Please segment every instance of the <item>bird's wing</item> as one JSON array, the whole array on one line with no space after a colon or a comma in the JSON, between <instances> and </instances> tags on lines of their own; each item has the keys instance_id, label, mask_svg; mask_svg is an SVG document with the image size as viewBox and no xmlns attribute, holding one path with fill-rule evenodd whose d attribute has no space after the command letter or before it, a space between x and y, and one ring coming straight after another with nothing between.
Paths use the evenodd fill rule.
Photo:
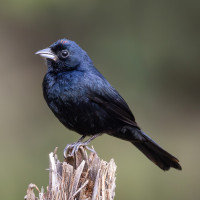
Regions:
<instances>
[{"instance_id":1,"label":"bird's wing","mask_svg":"<svg viewBox=\"0 0 200 200\"><path fill-rule=\"evenodd\" d=\"M115 118L125 123L138 128L139 129L140 129L135 121L135 119L129 107L125 101L113 87L109 84L107 86L107 84L99 90L92 90L90 89L88 93L88 99L93 102L97 104L103 109L110 115Z\"/></svg>"}]
</instances>

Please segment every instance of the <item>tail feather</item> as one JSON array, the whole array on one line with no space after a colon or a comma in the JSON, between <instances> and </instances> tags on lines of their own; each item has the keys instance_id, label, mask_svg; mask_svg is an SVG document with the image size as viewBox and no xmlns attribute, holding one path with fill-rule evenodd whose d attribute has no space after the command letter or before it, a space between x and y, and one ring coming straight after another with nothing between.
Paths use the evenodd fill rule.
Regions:
<instances>
[{"instance_id":1,"label":"tail feather","mask_svg":"<svg viewBox=\"0 0 200 200\"><path fill-rule=\"evenodd\" d=\"M180 170L182 169L179 163L179 160L163 149L157 144L148 136L143 132L142 131L137 129L137 134L139 134L139 138L141 138L141 135L143 139L141 140L130 141L140 150L140 151L144 153L147 158L148 158L164 171L170 169L170 167ZM136 134L135 132L134 135Z\"/></svg>"}]
</instances>

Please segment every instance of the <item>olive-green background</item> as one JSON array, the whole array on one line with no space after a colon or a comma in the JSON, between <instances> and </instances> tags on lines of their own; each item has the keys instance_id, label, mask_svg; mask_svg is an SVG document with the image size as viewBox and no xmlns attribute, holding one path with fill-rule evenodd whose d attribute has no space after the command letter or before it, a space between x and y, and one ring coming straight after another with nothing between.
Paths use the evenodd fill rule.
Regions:
<instances>
[{"instance_id":1,"label":"olive-green background","mask_svg":"<svg viewBox=\"0 0 200 200\"><path fill-rule=\"evenodd\" d=\"M65 37L75 41L87 51L96 66L128 102L140 126L165 149L179 158L184 170L178 171L173 169L167 172L162 171L147 159L134 147L130 143L105 135L95 140L92 144L102 159L107 160L114 158L117 165L117 177L116 200L126 199L171 200L196 200L200 198L200 134L200 59L199 55L200 49L200 2L195 0L187 1L152 1L130 0L117 1L111 0L62 0L17 0L1 0L0 5L0 132L0 199L8 200L15 199L23 199L28 184L32 182L40 188L48 184L48 155L57 145L60 160L62 160L62 152L66 144L76 141L80 136L68 130L56 119L48 108L43 98L41 83L46 70L43 59L33 54L38 50L46 47L58 39Z\"/></svg>"}]
</instances>

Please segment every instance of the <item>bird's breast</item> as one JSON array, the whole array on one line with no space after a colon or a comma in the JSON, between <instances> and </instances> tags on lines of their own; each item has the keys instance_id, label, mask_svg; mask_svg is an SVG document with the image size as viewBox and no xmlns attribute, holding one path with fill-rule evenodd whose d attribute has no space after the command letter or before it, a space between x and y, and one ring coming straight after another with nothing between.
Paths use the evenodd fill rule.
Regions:
<instances>
[{"instance_id":1,"label":"bird's breast","mask_svg":"<svg viewBox=\"0 0 200 200\"><path fill-rule=\"evenodd\" d=\"M81 83L81 79L76 78L70 79L70 76L60 77L53 77L45 76L43 83L43 91L44 97L49 107L53 112L58 119L68 128L76 131L81 134L85 134L89 135L96 132L100 131L98 127L94 125L97 120L98 122L98 117L96 112L92 109L86 94L87 93L84 87L84 84Z\"/></svg>"},{"instance_id":2,"label":"bird's breast","mask_svg":"<svg viewBox=\"0 0 200 200\"><path fill-rule=\"evenodd\" d=\"M57 113L62 112L66 112L66 111L70 112L70 107L74 106L78 103L78 99L80 102L83 96L84 96L79 84L77 84L75 80L69 75L65 75L64 77L60 75L54 76L50 76L46 75L43 82L43 91L44 97L52 111Z\"/></svg>"},{"instance_id":3,"label":"bird's breast","mask_svg":"<svg viewBox=\"0 0 200 200\"><path fill-rule=\"evenodd\" d=\"M88 97L88 87L96 88L94 84L88 86L88 78L84 79L80 74L74 74L72 79L69 75L62 77L52 77L46 76L43 83L43 87L44 97L48 105L55 115L66 127L79 133L83 135L92 135L96 133L106 132L110 132L113 128L115 119L106 112L106 110L96 103L91 101ZM96 87L100 85L96 85Z\"/></svg>"}]
</instances>

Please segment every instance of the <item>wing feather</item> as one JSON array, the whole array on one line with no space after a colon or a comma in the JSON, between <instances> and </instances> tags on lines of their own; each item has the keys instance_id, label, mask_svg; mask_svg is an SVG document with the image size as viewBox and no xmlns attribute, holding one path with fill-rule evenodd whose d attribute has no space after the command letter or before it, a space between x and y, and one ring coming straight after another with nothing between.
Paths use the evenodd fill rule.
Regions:
<instances>
[{"instance_id":1,"label":"wing feather","mask_svg":"<svg viewBox=\"0 0 200 200\"><path fill-rule=\"evenodd\" d=\"M126 102L125 101L113 87L112 90L102 90L104 91L100 93L96 92L93 91L88 94L88 98L93 102L97 104L103 109L110 115L115 118L125 123L126 124L136 127L139 129L140 129L137 124L135 120L135 118Z\"/></svg>"}]
</instances>

